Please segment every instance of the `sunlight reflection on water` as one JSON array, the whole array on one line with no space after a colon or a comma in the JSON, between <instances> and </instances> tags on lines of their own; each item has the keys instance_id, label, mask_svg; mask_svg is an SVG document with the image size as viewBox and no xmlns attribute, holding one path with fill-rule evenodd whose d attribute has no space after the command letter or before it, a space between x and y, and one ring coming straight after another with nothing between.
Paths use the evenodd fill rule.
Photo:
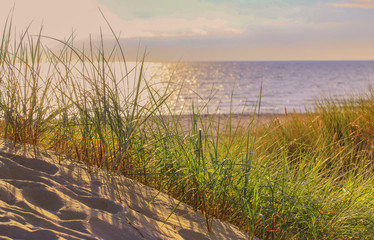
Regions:
<instances>
[{"instance_id":1,"label":"sunlight reflection on water","mask_svg":"<svg viewBox=\"0 0 374 240\"><path fill-rule=\"evenodd\" d=\"M232 103L232 111L237 113L242 111L244 106L247 106L246 111L251 112L259 97L262 83L261 113L282 113L286 107L288 111L296 110L300 112L305 111L305 107L310 107L316 98L325 95L342 98L348 95L367 92L369 85L374 83L374 61L313 61L311 62L199 62L177 63L147 63L147 79L157 82L171 79L174 84L184 84L177 108L178 110L184 104L188 110L190 103L202 104L209 99L208 109L210 113L217 111L221 113L228 113ZM178 95L173 94L171 101L175 101Z\"/></svg>"},{"instance_id":2,"label":"sunlight reflection on water","mask_svg":"<svg viewBox=\"0 0 374 240\"><path fill-rule=\"evenodd\" d=\"M154 89L163 91L171 81L167 92L171 94L167 102L176 113L182 110L186 113L190 113L191 105L202 106L208 102L206 109L209 113L227 113L231 112L236 113L243 112L252 113L258 101L262 86L261 113L283 113L286 107L288 112L295 110L301 112L305 111L305 107L310 107L316 98L325 95L343 99L349 95L368 92L368 86L374 84L374 61L319 61L314 62L197 62L167 63L145 62L143 76ZM125 64L121 62L113 62L109 65L111 70L107 72L108 76L122 83L118 85L124 97L132 94L139 75L140 65L129 61L126 65L129 71L136 67L137 69L126 75ZM97 75L86 70L84 78L79 74L72 72L72 77L76 74L76 78L96 79ZM45 72L44 75L58 75L55 67L49 73ZM74 67L77 71L82 68L79 64ZM63 78L64 65L60 70ZM143 99L147 98L147 94L143 93ZM48 63L45 63L45 69L48 69ZM143 81L142 87L146 86Z\"/></svg>"}]
</instances>

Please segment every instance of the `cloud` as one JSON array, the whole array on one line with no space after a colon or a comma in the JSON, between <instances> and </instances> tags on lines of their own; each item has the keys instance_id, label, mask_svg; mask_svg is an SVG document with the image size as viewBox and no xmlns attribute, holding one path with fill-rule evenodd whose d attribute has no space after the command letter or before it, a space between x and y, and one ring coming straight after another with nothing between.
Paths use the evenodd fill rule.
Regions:
<instances>
[{"instance_id":1,"label":"cloud","mask_svg":"<svg viewBox=\"0 0 374 240\"><path fill-rule=\"evenodd\" d=\"M17 31L24 30L29 23L33 22L30 33L38 33L41 26L43 25L43 34L61 39L69 36L73 30L76 36L76 40L81 41L88 38L90 34L94 38L100 37L100 30L105 39L113 37L111 32L100 13L99 9L102 11L116 33L121 32L121 38L131 39L148 38L166 38L189 37L217 36L234 35L241 35L245 33L245 30L237 27L230 26L229 22L218 17L210 16L203 17L195 16L188 19L183 16L174 16L158 17L150 19L141 19L137 18L125 20L110 10L104 5L97 2L97 0L66 0L62 1L58 0L6 0L2 5L0 9L0 30L5 21L5 17L15 3L15 8L13 18L13 26L17 28ZM124 7L125 12L131 13L132 9Z\"/></svg>"},{"instance_id":2,"label":"cloud","mask_svg":"<svg viewBox=\"0 0 374 240\"><path fill-rule=\"evenodd\" d=\"M25 30L27 26L31 23L30 33L34 34L39 32L40 28L43 27L43 34L59 38L68 37L74 30L79 37L85 36L86 38L90 33L99 32L99 27L105 25L105 21L99 11L100 8L110 22L116 25L120 24L122 21L119 17L113 14L103 5L99 4L94 0L78 0L80 1L68 0L63 1L55 0L35 0L31 1L27 0L8 0L3 2L0 11L0 23L2 26L5 22L5 16L7 16L13 6L15 7L12 19L13 28L18 32Z\"/></svg>"},{"instance_id":3,"label":"cloud","mask_svg":"<svg viewBox=\"0 0 374 240\"><path fill-rule=\"evenodd\" d=\"M338 7L351 8L369 9L374 9L374 0L354 0L353 2L335 3L329 3L330 6Z\"/></svg>"},{"instance_id":4,"label":"cloud","mask_svg":"<svg viewBox=\"0 0 374 240\"><path fill-rule=\"evenodd\" d=\"M160 19L144 20L138 20L128 21L123 24L129 27L125 27L128 31L123 34L127 38L138 38L136 37L152 38L167 37L165 38L186 37L206 36L229 35L243 35L246 31L242 29L236 28L228 27L226 21L219 19L212 19L198 18L191 20L184 19L180 18L158 18Z\"/></svg>"},{"instance_id":5,"label":"cloud","mask_svg":"<svg viewBox=\"0 0 374 240\"><path fill-rule=\"evenodd\" d=\"M367 31L367 22L374 21L374 14L370 11L341 11L336 8L374 8L374 0L271 0L267 1L259 0L161 0L157 1L151 0L63 0L1 0L0 15L0 33L10 10L15 2L15 9L13 19L13 24L18 35L33 20L30 32L34 34L38 32L43 24L43 34L61 39L68 37L74 29L77 43L84 42L90 34L95 42L100 36L100 28L108 46L114 42L113 36L98 9L102 10L115 32L120 33L121 43L133 46L135 58L141 38L141 45L147 46L151 53L159 53L160 58L178 60L181 56L186 56L185 60L190 59L210 58L211 60L234 59L277 59L275 53L283 55L278 51L269 51L263 49L289 48L290 52L293 46L301 46L308 48L316 42L333 45L338 42L361 46L373 46L374 33ZM263 50L257 50L259 55L253 56L251 51L258 48ZM322 54L318 47L314 47L315 52ZM259 56L263 51L264 57ZM129 52L128 46L125 53ZM299 48L294 51L299 52ZM229 54L231 50L235 52Z\"/></svg>"},{"instance_id":6,"label":"cloud","mask_svg":"<svg viewBox=\"0 0 374 240\"><path fill-rule=\"evenodd\" d=\"M264 24L266 25L278 27L284 27L297 26L302 24L303 23L299 20L290 20L286 19L288 20L272 21L266 21Z\"/></svg>"}]
</instances>

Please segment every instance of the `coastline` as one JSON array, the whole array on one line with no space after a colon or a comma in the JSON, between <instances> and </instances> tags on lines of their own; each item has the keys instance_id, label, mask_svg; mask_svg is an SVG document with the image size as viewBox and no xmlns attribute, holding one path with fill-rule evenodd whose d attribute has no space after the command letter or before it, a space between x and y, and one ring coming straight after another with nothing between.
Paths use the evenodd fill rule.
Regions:
<instances>
[{"instance_id":1,"label":"coastline","mask_svg":"<svg viewBox=\"0 0 374 240\"><path fill-rule=\"evenodd\" d=\"M197 117L197 127L200 128L202 124L206 126L212 124L214 128L219 124L221 130L223 130L227 127L236 128L247 129L253 125L259 127L267 126L273 122L280 123L284 121L288 118L294 116L302 117L306 115L306 113L299 113L296 112L292 113L285 113L281 114L277 113L266 113L258 115L253 116L253 114L246 113L242 114L202 114ZM182 115L175 115L174 118L175 121L179 122L179 126L181 126L183 131L187 131L191 128L192 124L193 114L184 114ZM170 115L166 115L162 117L164 121L170 121L172 120Z\"/></svg>"}]
</instances>

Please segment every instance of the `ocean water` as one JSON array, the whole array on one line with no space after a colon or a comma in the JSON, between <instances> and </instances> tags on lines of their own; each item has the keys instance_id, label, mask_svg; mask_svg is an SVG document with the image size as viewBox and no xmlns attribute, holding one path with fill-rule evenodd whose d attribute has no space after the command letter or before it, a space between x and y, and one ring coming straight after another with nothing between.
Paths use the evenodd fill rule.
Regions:
<instances>
[{"instance_id":1,"label":"ocean water","mask_svg":"<svg viewBox=\"0 0 374 240\"><path fill-rule=\"evenodd\" d=\"M216 112L223 113L233 112L238 113L242 112L251 113L258 102L261 93L260 113L280 113L296 111L304 112L306 108L311 109L315 100L323 96L327 96L342 99L353 95L366 94L370 85L374 85L374 61L288 61L284 62L192 62L170 63L146 63L146 79L156 82L164 82L170 79L174 86L183 86L180 92L174 90L168 102L176 112L182 109L185 113L189 112L192 104L200 107L206 105L205 111L212 113Z\"/></svg>"},{"instance_id":2,"label":"ocean water","mask_svg":"<svg viewBox=\"0 0 374 240\"><path fill-rule=\"evenodd\" d=\"M191 106L204 107L204 113L252 113L258 104L261 93L260 113L280 113L296 111L304 113L306 108L311 109L315 100L324 96L341 99L360 94L367 94L370 86L374 86L374 61L285 61L281 62L187 62L173 63L145 62L143 74L148 83L158 90L167 88L167 82L171 82L168 89L170 96L166 103L175 112L191 113ZM104 68L107 78L114 78L122 83L118 86L122 96L133 96L141 64L133 62L108 62L109 66ZM101 71L100 64L94 62L94 67L89 63L85 63L87 70L83 71L83 64L72 62L70 68L73 79L82 80L81 88L84 87L84 79L98 79L97 71ZM43 79L54 78L59 78L58 72L64 76L66 70L64 64L57 64L51 67L51 63L47 62L41 65L41 75ZM142 91L145 102L148 96L147 91ZM126 70L130 71L128 76Z\"/></svg>"}]
</instances>

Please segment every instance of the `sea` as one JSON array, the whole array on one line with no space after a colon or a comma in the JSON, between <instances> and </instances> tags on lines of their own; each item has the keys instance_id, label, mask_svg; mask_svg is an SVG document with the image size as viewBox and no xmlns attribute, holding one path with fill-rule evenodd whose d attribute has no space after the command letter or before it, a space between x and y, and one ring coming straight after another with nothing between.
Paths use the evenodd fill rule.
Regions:
<instances>
[{"instance_id":1,"label":"sea","mask_svg":"<svg viewBox=\"0 0 374 240\"><path fill-rule=\"evenodd\" d=\"M167 101L174 111L192 112L192 107L202 109L207 113L253 113L254 111L262 113L276 113L313 111L314 102L326 97L338 100L365 95L369 93L369 89L374 83L374 61L271 61L267 62L186 62L160 63L152 62L144 64L147 78L152 81L165 84L169 82L168 86L172 93Z\"/></svg>"}]
</instances>

